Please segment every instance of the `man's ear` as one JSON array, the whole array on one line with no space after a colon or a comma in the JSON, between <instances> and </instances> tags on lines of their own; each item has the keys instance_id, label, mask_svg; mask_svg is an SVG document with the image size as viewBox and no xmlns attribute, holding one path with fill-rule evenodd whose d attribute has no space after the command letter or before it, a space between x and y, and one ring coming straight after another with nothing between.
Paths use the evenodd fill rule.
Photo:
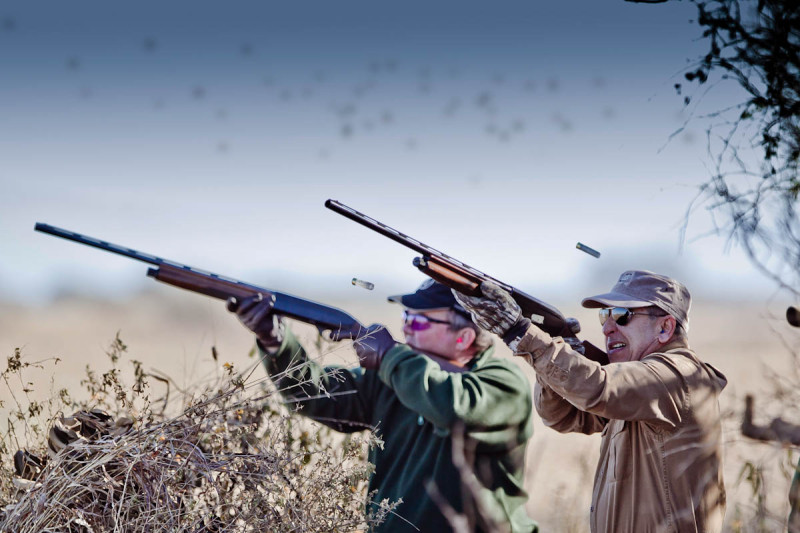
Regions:
<instances>
[{"instance_id":1,"label":"man's ear","mask_svg":"<svg viewBox=\"0 0 800 533\"><path fill-rule=\"evenodd\" d=\"M658 321L660 328L657 334L657 338L660 343L665 344L671 340L677 329L677 323L675 318L670 315L664 317L660 317Z\"/></svg>"},{"instance_id":2,"label":"man's ear","mask_svg":"<svg viewBox=\"0 0 800 533\"><path fill-rule=\"evenodd\" d=\"M460 350L465 350L470 348L473 344L476 338L476 332L471 328L463 328L458 331L458 335L456 341L456 348Z\"/></svg>"}]
</instances>

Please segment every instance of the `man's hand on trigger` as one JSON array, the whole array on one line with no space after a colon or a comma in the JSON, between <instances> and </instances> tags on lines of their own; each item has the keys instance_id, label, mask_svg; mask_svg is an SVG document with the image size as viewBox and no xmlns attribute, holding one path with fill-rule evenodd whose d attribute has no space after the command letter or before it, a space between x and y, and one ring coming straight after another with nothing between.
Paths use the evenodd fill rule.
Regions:
<instances>
[{"instance_id":1,"label":"man's hand on trigger","mask_svg":"<svg viewBox=\"0 0 800 533\"><path fill-rule=\"evenodd\" d=\"M255 334L260 344L265 348L276 348L280 346L283 340L283 324L279 317L273 313L274 297L270 296L266 297L259 293L240 301L232 297L227 300L227 309L236 314L241 323Z\"/></svg>"},{"instance_id":2,"label":"man's hand on trigger","mask_svg":"<svg viewBox=\"0 0 800 533\"><path fill-rule=\"evenodd\" d=\"M508 331L521 317L521 308L508 292L491 282L485 281L481 284L482 296L468 296L454 290L453 293L456 299L471 315L475 324L484 329L503 337Z\"/></svg>"},{"instance_id":3,"label":"man's hand on trigger","mask_svg":"<svg viewBox=\"0 0 800 533\"><path fill-rule=\"evenodd\" d=\"M372 324L363 331L354 341L354 347L359 359L360 366L366 369L379 369L384 354L397 344L397 343L383 325L377 324Z\"/></svg>"}]
</instances>

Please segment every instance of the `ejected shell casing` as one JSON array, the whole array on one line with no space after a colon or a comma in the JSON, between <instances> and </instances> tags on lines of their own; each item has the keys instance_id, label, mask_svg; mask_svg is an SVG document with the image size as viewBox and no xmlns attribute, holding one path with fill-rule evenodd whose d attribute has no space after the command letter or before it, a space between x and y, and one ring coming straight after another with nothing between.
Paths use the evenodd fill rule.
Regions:
<instances>
[{"instance_id":1,"label":"ejected shell casing","mask_svg":"<svg viewBox=\"0 0 800 533\"><path fill-rule=\"evenodd\" d=\"M368 290L373 290L374 288L374 284L370 282L362 280L356 278L352 278L352 282L351 280L352 285L361 287Z\"/></svg>"},{"instance_id":2,"label":"ejected shell casing","mask_svg":"<svg viewBox=\"0 0 800 533\"><path fill-rule=\"evenodd\" d=\"M585 245L580 242L576 243L576 248L596 258L599 258L601 254L597 251L592 248Z\"/></svg>"}]
</instances>

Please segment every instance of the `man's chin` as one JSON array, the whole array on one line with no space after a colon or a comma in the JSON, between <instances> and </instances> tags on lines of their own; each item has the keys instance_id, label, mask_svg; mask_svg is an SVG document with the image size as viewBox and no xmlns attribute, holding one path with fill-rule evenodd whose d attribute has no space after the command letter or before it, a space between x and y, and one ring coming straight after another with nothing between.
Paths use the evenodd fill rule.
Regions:
<instances>
[{"instance_id":1,"label":"man's chin","mask_svg":"<svg viewBox=\"0 0 800 533\"><path fill-rule=\"evenodd\" d=\"M612 363L616 363L625 362L629 360L629 355L628 351L623 349L624 350L620 350L613 352L609 352L608 355L609 361Z\"/></svg>"}]
</instances>

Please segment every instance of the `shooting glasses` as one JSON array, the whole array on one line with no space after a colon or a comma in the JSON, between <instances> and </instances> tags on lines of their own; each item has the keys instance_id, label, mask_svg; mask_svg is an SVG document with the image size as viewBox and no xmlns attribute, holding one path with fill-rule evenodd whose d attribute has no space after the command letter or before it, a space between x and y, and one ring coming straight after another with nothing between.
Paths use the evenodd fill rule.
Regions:
<instances>
[{"instance_id":1,"label":"shooting glasses","mask_svg":"<svg viewBox=\"0 0 800 533\"><path fill-rule=\"evenodd\" d=\"M624 326L628 324L634 315L657 316L667 316L663 313L658 314L652 313L647 313L640 311L632 311L631 309L623 307L615 307L611 308L604 308L599 310L599 319L602 326L609 318L613 319L616 324L620 326Z\"/></svg>"},{"instance_id":2,"label":"shooting glasses","mask_svg":"<svg viewBox=\"0 0 800 533\"><path fill-rule=\"evenodd\" d=\"M439 324L451 324L451 322L432 318L422 314L412 313L405 311L403 313L403 318L404 324L409 326L412 331L423 331L429 329L434 323Z\"/></svg>"}]
</instances>

